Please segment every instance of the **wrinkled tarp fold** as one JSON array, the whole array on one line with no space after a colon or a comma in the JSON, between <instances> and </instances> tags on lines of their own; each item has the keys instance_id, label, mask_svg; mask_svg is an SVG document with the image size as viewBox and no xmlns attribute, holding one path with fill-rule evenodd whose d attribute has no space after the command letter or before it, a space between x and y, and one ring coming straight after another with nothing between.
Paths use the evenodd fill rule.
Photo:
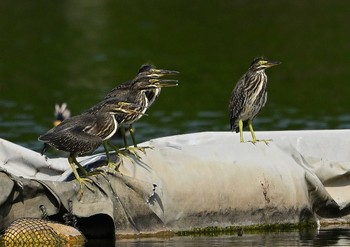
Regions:
<instances>
[{"instance_id":1,"label":"wrinkled tarp fold","mask_svg":"<svg viewBox=\"0 0 350 247\"><path fill-rule=\"evenodd\" d=\"M39 218L45 215L64 221L62 215L69 213L81 220L101 215L108 217L114 224L116 234L132 234L142 232L153 233L166 230L182 231L211 226L219 227L262 224L316 222L320 218L335 218L346 217L350 212L349 174L350 170L350 130L324 130L322 131L292 131L256 132L259 138L274 139L267 145L263 143L240 143L238 135L230 132L205 132L159 138L139 145L150 146L144 153L138 152L138 156L122 157L121 173L112 172L94 177L94 193L84 187L84 194L79 202L78 197L79 184L75 181L69 181L73 176L66 158L47 158L37 153L4 140L0 139L0 230L4 229L18 217L34 217ZM98 154L78 159L85 167L96 167L104 164L105 155ZM92 223L90 228L97 227Z\"/></svg>"}]
</instances>

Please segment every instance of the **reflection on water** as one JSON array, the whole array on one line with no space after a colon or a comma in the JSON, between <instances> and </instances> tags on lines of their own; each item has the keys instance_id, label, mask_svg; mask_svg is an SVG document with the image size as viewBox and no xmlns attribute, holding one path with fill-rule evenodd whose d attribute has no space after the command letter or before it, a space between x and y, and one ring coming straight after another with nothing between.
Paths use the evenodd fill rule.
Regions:
<instances>
[{"instance_id":1,"label":"reflection on water","mask_svg":"<svg viewBox=\"0 0 350 247\"><path fill-rule=\"evenodd\" d=\"M136 246L149 247L168 247L175 246L200 247L233 246L350 246L350 228L337 228L335 229L326 229L317 231L315 230L296 232L285 232L256 234L243 234L243 236L223 235L225 236L190 236L166 238L145 238L137 239L117 240L115 246L138 247ZM100 246L105 243L98 241L89 241L86 246Z\"/></svg>"},{"instance_id":2,"label":"reflection on water","mask_svg":"<svg viewBox=\"0 0 350 247\"><path fill-rule=\"evenodd\" d=\"M150 109L149 115L144 117L134 125L136 132L136 138L138 142L143 142L152 139L165 136L206 131L229 131L228 114L224 111L200 111L191 115L187 114L183 111L176 111L170 112ZM350 114L331 116L326 115L310 117L306 116L300 117L301 113L296 109L277 109L269 116L269 112L263 113L254 121L254 127L257 132L262 131L287 130L301 130L324 129L345 129L350 128ZM45 125L39 125L31 113L30 109L24 109L19 113L15 114L13 113L0 115L0 128L1 138L10 140L18 144L29 148L36 151L40 151L42 144L36 139L39 135L47 131L51 126L51 121ZM14 103L7 102L8 108L15 110ZM52 112L48 112L52 115L47 116L47 119L52 120L53 116Z\"/></svg>"},{"instance_id":3,"label":"reflection on water","mask_svg":"<svg viewBox=\"0 0 350 247\"><path fill-rule=\"evenodd\" d=\"M88 247L113 246L130 247L172 247L176 246L181 247L209 247L232 246L281 246L350 246L350 227L344 228L333 228L317 230L307 230L287 232L276 232L257 234L243 234L242 236L232 235L228 235L196 236L189 236L156 238L151 237L147 238L119 239L113 244L113 240L91 239L83 246Z\"/></svg>"}]
</instances>

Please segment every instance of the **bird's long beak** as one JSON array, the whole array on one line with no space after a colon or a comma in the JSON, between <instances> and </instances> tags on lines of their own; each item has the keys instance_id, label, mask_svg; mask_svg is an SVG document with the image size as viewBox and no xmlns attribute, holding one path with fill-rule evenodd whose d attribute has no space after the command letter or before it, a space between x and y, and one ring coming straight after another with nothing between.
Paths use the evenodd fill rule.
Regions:
<instances>
[{"instance_id":1,"label":"bird's long beak","mask_svg":"<svg viewBox=\"0 0 350 247\"><path fill-rule=\"evenodd\" d=\"M178 85L178 80L170 80L172 79L164 80L153 79L149 81L151 82L150 83L158 88L169 87L179 86Z\"/></svg>"},{"instance_id":2,"label":"bird's long beak","mask_svg":"<svg viewBox=\"0 0 350 247\"><path fill-rule=\"evenodd\" d=\"M168 75L176 75L180 73L177 71L170 70L166 70L153 68L148 71L151 73L144 76L148 77L155 77L157 78L162 77Z\"/></svg>"},{"instance_id":3,"label":"bird's long beak","mask_svg":"<svg viewBox=\"0 0 350 247\"><path fill-rule=\"evenodd\" d=\"M270 67L275 66L281 64L281 62L277 61L268 61L266 64L267 67Z\"/></svg>"}]
</instances>

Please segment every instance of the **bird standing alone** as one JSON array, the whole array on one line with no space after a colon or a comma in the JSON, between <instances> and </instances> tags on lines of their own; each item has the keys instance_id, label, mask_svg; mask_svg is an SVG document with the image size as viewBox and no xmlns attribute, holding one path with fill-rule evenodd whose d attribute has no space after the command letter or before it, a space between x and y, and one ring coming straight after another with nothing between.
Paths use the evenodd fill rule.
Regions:
<instances>
[{"instance_id":1,"label":"bird standing alone","mask_svg":"<svg viewBox=\"0 0 350 247\"><path fill-rule=\"evenodd\" d=\"M243 133L243 128L248 126L252 136L251 142L255 143L258 141L263 141L267 144L269 140L257 140L253 128L252 121L254 119L264 106L267 100L267 76L264 69L281 64L281 62L273 61L260 57L254 59L246 73L240 78L232 92L229 103L230 125L232 131L240 132L240 142L244 142Z\"/></svg>"}]
</instances>

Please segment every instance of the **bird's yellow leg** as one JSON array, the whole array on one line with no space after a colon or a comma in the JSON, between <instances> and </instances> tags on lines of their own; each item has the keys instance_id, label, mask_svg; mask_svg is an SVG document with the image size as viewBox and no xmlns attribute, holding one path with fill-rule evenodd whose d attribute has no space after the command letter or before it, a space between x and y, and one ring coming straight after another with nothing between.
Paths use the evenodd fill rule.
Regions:
<instances>
[{"instance_id":1,"label":"bird's yellow leg","mask_svg":"<svg viewBox=\"0 0 350 247\"><path fill-rule=\"evenodd\" d=\"M243 122L240 118L238 125L239 124L240 139L240 142L243 143L244 142L243 133Z\"/></svg>"},{"instance_id":2,"label":"bird's yellow leg","mask_svg":"<svg viewBox=\"0 0 350 247\"><path fill-rule=\"evenodd\" d=\"M136 140L134 135L135 131L132 125L130 125L129 128L130 135L131 135L134 147L136 148L137 146Z\"/></svg>"},{"instance_id":3,"label":"bird's yellow leg","mask_svg":"<svg viewBox=\"0 0 350 247\"><path fill-rule=\"evenodd\" d=\"M141 147L137 146L136 140L135 137L135 133L134 135L135 131L131 124L129 128L130 135L131 135L134 147L135 148L127 148L127 149L139 158L141 157L138 155L137 154L133 149L139 150L140 151L144 153L145 153L145 149L148 148L152 148L150 147Z\"/></svg>"},{"instance_id":4,"label":"bird's yellow leg","mask_svg":"<svg viewBox=\"0 0 350 247\"><path fill-rule=\"evenodd\" d=\"M252 137L252 141L251 141L253 144L257 142L257 141L253 128L252 124L252 120L249 119L248 122L248 127L251 133Z\"/></svg>"},{"instance_id":5,"label":"bird's yellow leg","mask_svg":"<svg viewBox=\"0 0 350 247\"><path fill-rule=\"evenodd\" d=\"M87 171L76 159L77 158L74 158L73 162L77 167L78 165L79 170L83 173L83 177L87 177L96 175L102 173L97 170L95 170L91 172ZM74 170L73 171L74 173Z\"/></svg>"},{"instance_id":6,"label":"bird's yellow leg","mask_svg":"<svg viewBox=\"0 0 350 247\"><path fill-rule=\"evenodd\" d=\"M119 148L109 141L107 143L114 151L115 149L116 154L120 157L121 155L127 158L130 158L129 155L130 154L128 150L127 149L123 150L120 150ZM120 165L119 163L118 166Z\"/></svg>"},{"instance_id":7,"label":"bird's yellow leg","mask_svg":"<svg viewBox=\"0 0 350 247\"><path fill-rule=\"evenodd\" d=\"M81 166L78 162L75 157L69 156L68 159L70 165L72 169L76 179L79 183L80 184L79 197L81 198L83 194L83 185L84 185L90 190L93 192L95 191L89 183L93 183L93 181L91 179L87 178L81 178L78 173L76 169L75 164L79 164L79 166Z\"/></svg>"},{"instance_id":8,"label":"bird's yellow leg","mask_svg":"<svg viewBox=\"0 0 350 247\"><path fill-rule=\"evenodd\" d=\"M267 146L268 144L268 142L273 140L270 139L266 140L265 139L261 140L257 140L255 135L252 123L252 120L248 120L248 127L250 131L252 136L252 141L251 141L254 145L257 142L261 142L261 141L265 143Z\"/></svg>"},{"instance_id":9,"label":"bird's yellow leg","mask_svg":"<svg viewBox=\"0 0 350 247\"><path fill-rule=\"evenodd\" d=\"M119 150L120 149L109 141L107 141L107 143L111 148L115 150L116 153L120 160L119 161L117 164L112 162L111 163L109 166L110 168L114 168L114 170L119 171L119 168L122 163L122 158L120 157L121 155L126 157L129 158L129 155L128 157L127 152Z\"/></svg>"},{"instance_id":10,"label":"bird's yellow leg","mask_svg":"<svg viewBox=\"0 0 350 247\"><path fill-rule=\"evenodd\" d=\"M113 162L111 160L107 144L109 144L109 142L108 141L104 141L103 144L104 149L106 154L107 160L107 166L110 167L117 165Z\"/></svg>"},{"instance_id":11,"label":"bird's yellow leg","mask_svg":"<svg viewBox=\"0 0 350 247\"><path fill-rule=\"evenodd\" d=\"M109 141L106 141L106 142L108 145L109 146L115 151L117 155L121 154L125 154L121 152L118 147L113 144Z\"/></svg>"},{"instance_id":12,"label":"bird's yellow leg","mask_svg":"<svg viewBox=\"0 0 350 247\"><path fill-rule=\"evenodd\" d=\"M78 168L85 174L83 175L84 179L86 178L84 177L88 178L89 176L96 175L94 172L90 172L86 171L86 169L77 161L75 157L72 157L72 160L75 165L79 167ZM86 179L87 180L91 182L91 183L94 182L90 179ZM79 175L78 172L77 174ZM75 169L75 166L74 167ZM74 170L73 171L74 173Z\"/></svg>"},{"instance_id":13,"label":"bird's yellow leg","mask_svg":"<svg viewBox=\"0 0 350 247\"><path fill-rule=\"evenodd\" d=\"M127 149L128 146L126 136L125 127L123 126L121 126L120 129L124 144L125 149Z\"/></svg>"},{"instance_id":14,"label":"bird's yellow leg","mask_svg":"<svg viewBox=\"0 0 350 247\"><path fill-rule=\"evenodd\" d=\"M128 147L126 136L125 126L121 126L120 129L124 144L125 150L129 151L128 152L133 154L137 156L137 155L133 150L132 152L132 148ZM134 130L133 130L131 125L130 124L129 131L133 141L134 147L137 148L136 140L135 139L134 134ZM122 153L119 149L115 149L119 154L123 154L124 155L124 153Z\"/></svg>"},{"instance_id":15,"label":"bird's yellow leg","mask_svg":"<svg viewBox=\"0 0 350 247\"><path fill-rule=\"evenodd\" d=\"M95 175L100 174L107 178L107 173L111 170L114 172L119 170L119 167L121 163L121 159L120 158L120 162L116 163L114 163L111 159L111 155L110 157L108 146L109 146L116 151L116 155L119 156L120 153L118 148L112 144L109 140L105 140L104 142L103 140L103 146L106 154L107 160L107 170L106 167L99 167L94 170L92 175Z\"/></svg>"},{"instance_id":16,"label":"bird's yellow leg","mask_svg":"<svg viewBox=\"0 0 350 247\"><path fill-rule=\"evenodd\" d=\"M83 173L84 173L84 176L89 176L89 172L75 159L77 158L74 158L73 161L74 164L78 166L79 170Z\"/></svg>"}]
</instances>

